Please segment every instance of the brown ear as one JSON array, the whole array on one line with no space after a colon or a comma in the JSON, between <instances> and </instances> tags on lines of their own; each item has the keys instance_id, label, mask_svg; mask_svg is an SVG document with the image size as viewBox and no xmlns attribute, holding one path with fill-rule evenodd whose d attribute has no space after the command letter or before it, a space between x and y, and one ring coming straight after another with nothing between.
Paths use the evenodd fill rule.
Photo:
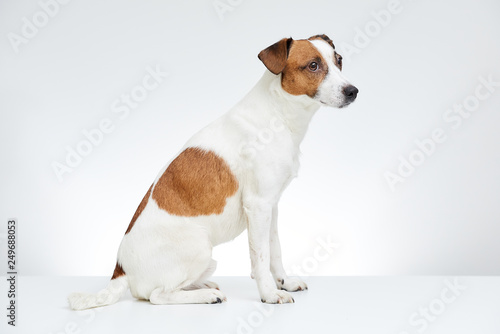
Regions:
<instances>
[{"instance_id":1,"label":"brown ear","mask_svg":"<svg viewBox=\"0 0 500 334\"><path fill-rule=\"evenodd\" d=\"M257 57L262 61L269 71L276 75L282 72L286 65L287 60L290 47L293 40L292 38L283 38L278 42L261 51Z\"/></svg>"}]
</instances>

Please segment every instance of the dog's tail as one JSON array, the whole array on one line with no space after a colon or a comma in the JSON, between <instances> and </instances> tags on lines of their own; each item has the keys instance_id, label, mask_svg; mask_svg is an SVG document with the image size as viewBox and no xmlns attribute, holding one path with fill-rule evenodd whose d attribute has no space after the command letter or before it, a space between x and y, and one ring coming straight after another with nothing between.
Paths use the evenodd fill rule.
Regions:
<instances>
[{"instance_id":1,"label":"dog's tail","mask_svg":"<svg viewBox=\"0 0 500 334\"><path fill-rule=\"evenodd\" d=\"M114 275L106 288L100 291L96 294L82 293L73 293L68 296L68 301L71 309L76 310L82 310L102 306L104 306L116 303L120 298L129 288L128 280L126 275L122 275L115 278Z\"/></svg>"}]
</instances>

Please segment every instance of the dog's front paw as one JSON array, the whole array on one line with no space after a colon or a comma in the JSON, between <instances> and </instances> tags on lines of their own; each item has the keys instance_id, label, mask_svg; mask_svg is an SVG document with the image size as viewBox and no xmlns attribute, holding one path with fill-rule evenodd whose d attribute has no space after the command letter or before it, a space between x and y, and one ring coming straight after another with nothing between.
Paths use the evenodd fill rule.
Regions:
<instances>
[{"instance_id":1,"label":"dog's front paw","mask_svg":"<svg viewBox=\"0 0 500 334\"><path fill-rule=\"evenodd\" d=\"M277 285L278 289L285 290L291 292L301 291L306 290L308 289L307 284L302 281L298 279L292 278L287 278L285 279L277 279Z\"/></svg>"},{"instance_id":2,"label":"dog's front paw","mask_svg":"<svg viewBox=\"0 0 500 334\"><path fill-rule=\"evenodd\" d=\"M264 303L275 304L294 303L294 299L292 297L288 292L280 290L274 290L261 296L261 301Z\"/></svg>"}]
</instances>

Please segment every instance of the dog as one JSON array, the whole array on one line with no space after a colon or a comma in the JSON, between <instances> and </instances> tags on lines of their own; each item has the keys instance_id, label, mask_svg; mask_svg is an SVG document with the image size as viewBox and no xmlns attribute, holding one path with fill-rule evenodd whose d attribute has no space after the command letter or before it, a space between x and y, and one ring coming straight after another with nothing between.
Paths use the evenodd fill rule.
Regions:
<instances>
[{"instance_id":1,"label":"dog","mask_svg":"<svg viewBox=\"0 0 500 334\"><path fill-rule=\"evenodd\" d=\"M278 202L283 191L296 176L299 166L299 147L312 117L321 106L344 108L356 99L359 90L342 75L342 58L336 51L332 41L327 35L316 35L307 39L297 40L284 38L260 52L258 56L267 69L260 80L243 99L225 114L193 136L170 163L160 172L139 205L126 231L118 251L117 262L111 281L106 288L96 294L74 293L68 297L70 307L76 311L115 303L129 289L135 298L147 300L154 304L219 303L227 300L216 284L207 280L215 270L217 264L212 258L212 247L231 240L247 229L251 262L251 275L256 281L261 301L265 303L294 303L291 292L307 289L307 285L301 280L287 276L283 267L277 227Z\"/></svg>"}]
</instances>

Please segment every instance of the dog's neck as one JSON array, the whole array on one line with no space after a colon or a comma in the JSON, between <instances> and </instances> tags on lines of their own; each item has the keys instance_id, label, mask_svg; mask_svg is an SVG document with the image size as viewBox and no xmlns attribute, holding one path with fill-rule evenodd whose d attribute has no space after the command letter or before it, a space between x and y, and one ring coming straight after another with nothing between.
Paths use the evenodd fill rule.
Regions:
<instances>
[{"instance_id":1,"label":"dog's neck","mask_svg":"<svg viewBox=\"0 0 500 334\"><path fill-rule=\"evenodd\" d=\"M243 117L257 128L261 129L272 128L276 124L282 124L290 133L296 145L299 146L305 135L312 117L320 107L319 103L304 95L296 96L284 91L281 85L281 75L275 75L267 70L259 81L237 106L236 110L239 116Z\"/></svg>"}]
</instances>

